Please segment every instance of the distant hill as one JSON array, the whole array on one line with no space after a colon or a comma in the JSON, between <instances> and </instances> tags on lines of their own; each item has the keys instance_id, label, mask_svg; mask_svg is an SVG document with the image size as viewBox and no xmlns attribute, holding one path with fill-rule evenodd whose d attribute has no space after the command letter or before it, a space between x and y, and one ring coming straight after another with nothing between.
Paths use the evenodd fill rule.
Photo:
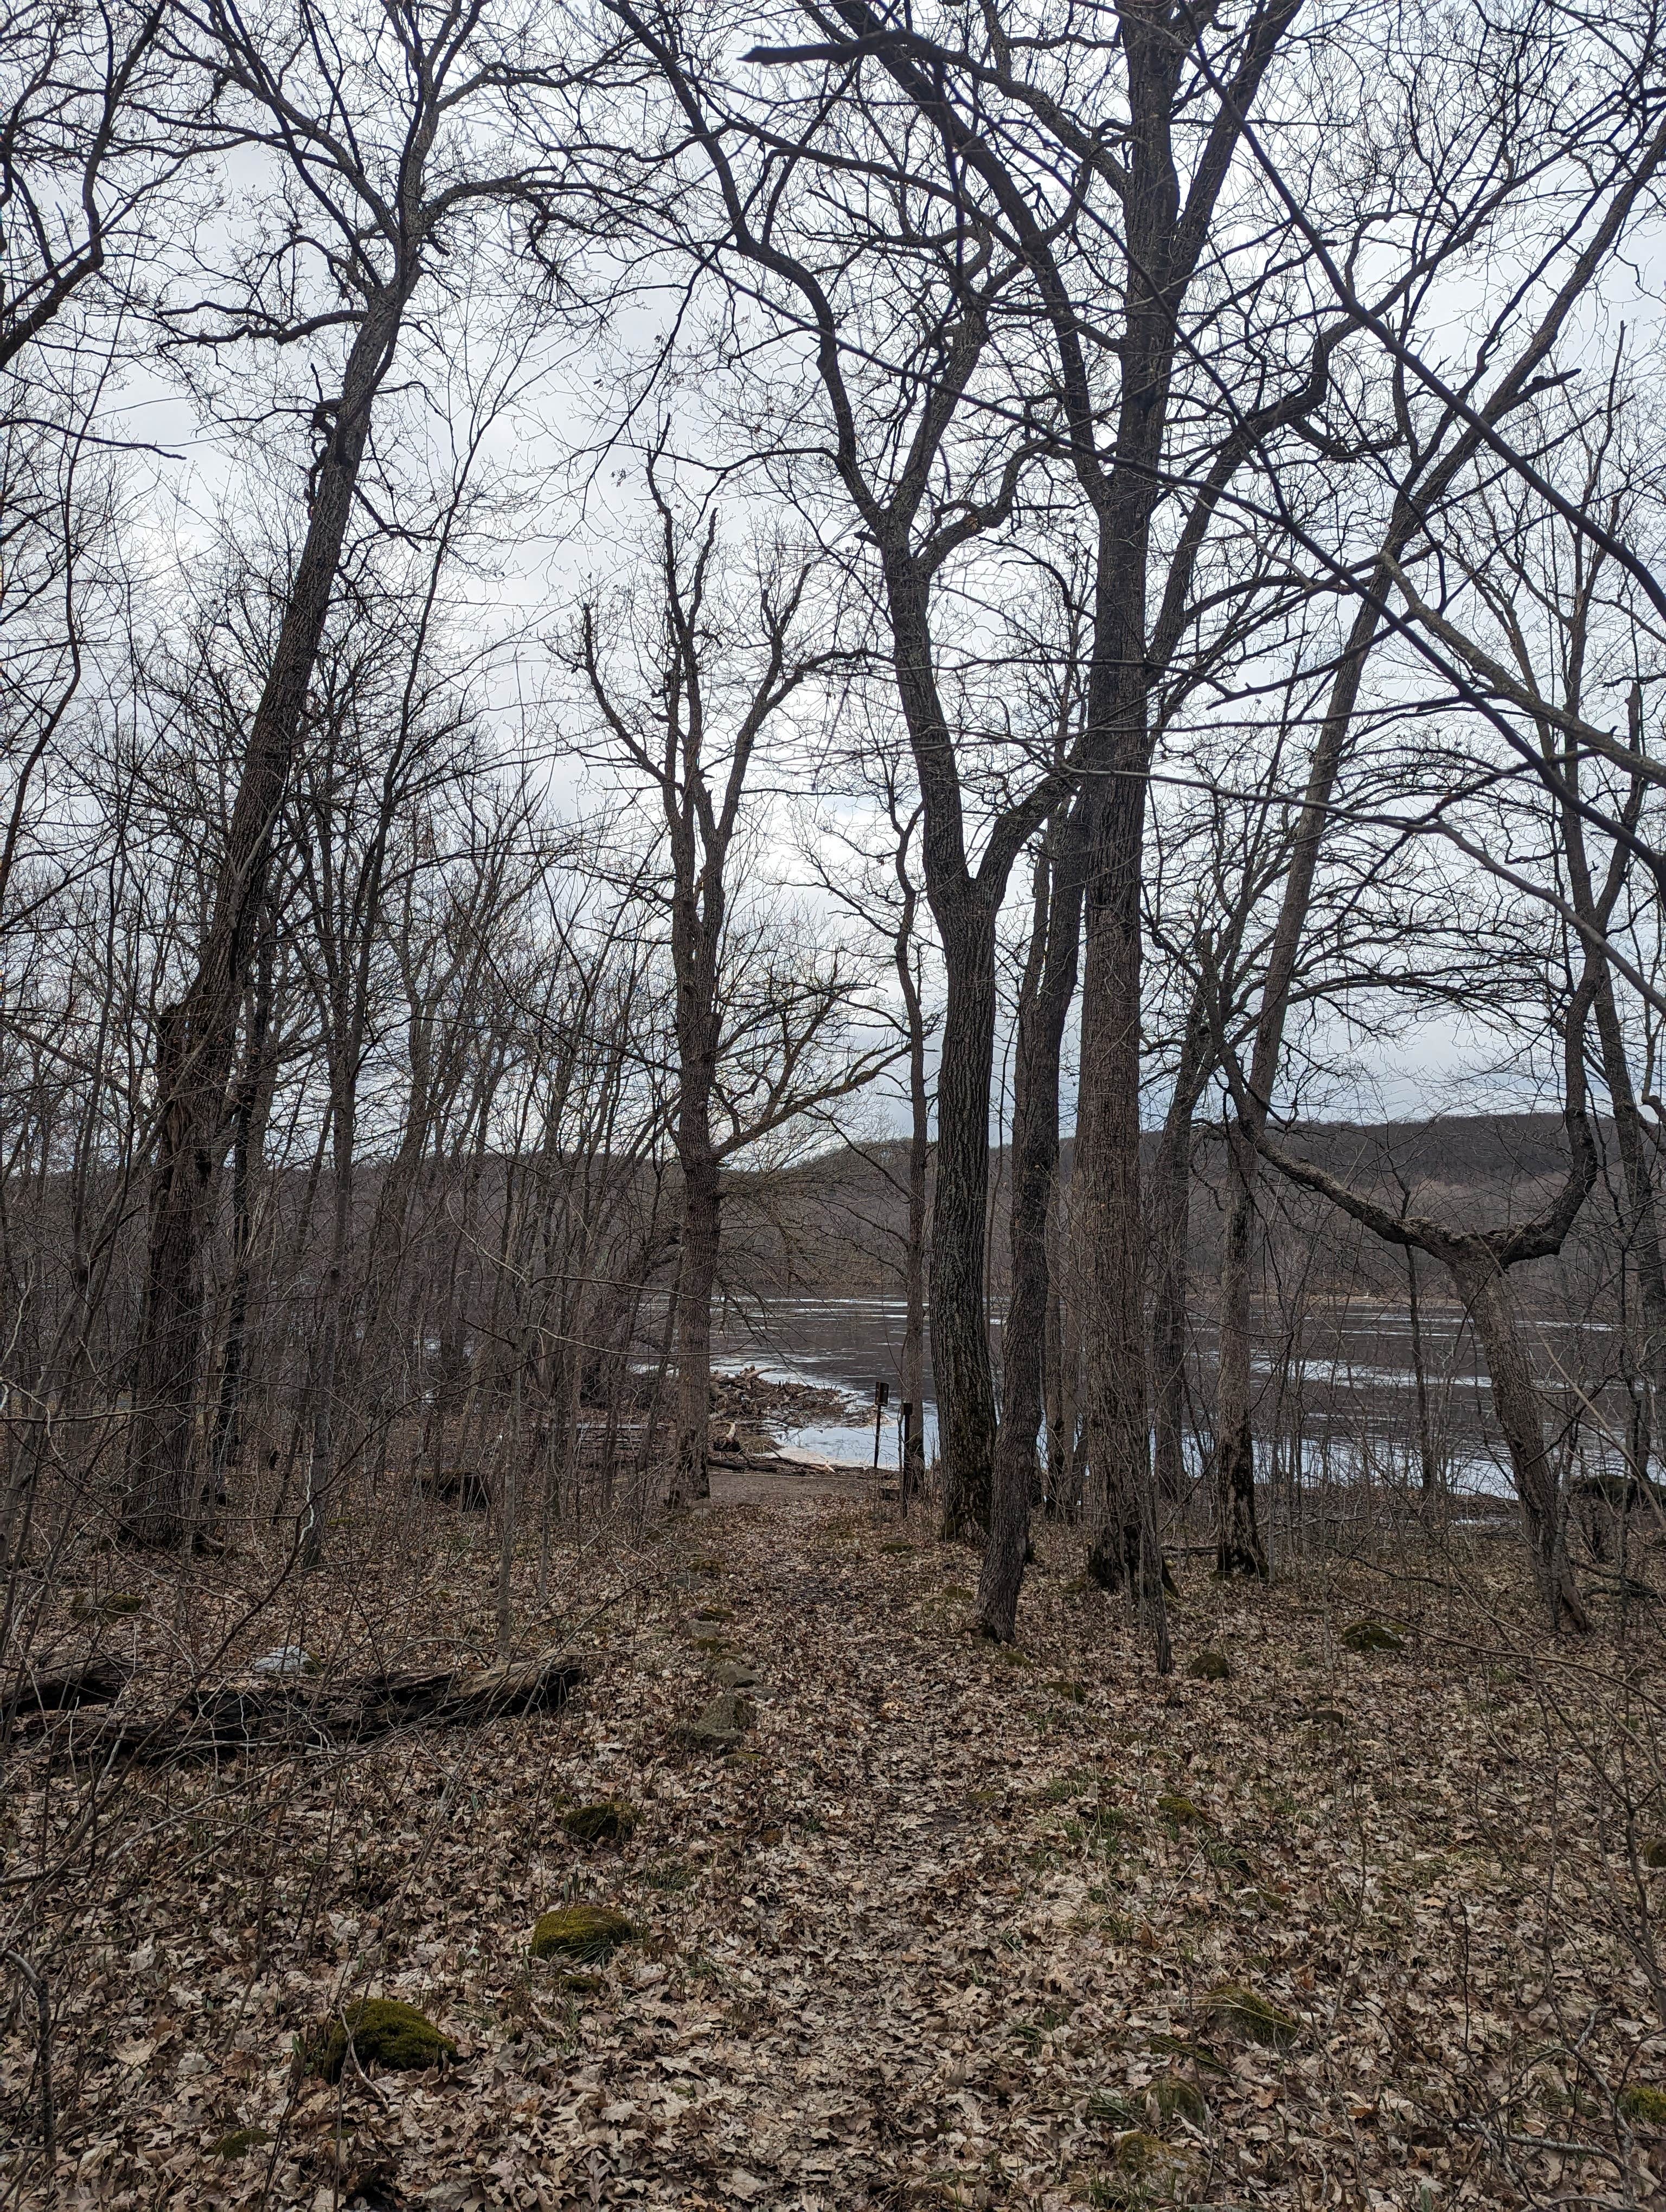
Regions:
<instances>
[{"instance_id":1,"label":"distant hill","mask_svg":"<svg viewBox=\"0 0 1666 2212\"><path fill-rule=\"evenodd\" d=\"M873 1294L897 1290L906 1219L907 1144L894 1140L859 1146L839 1146L787 1170L731 1176L727 1186L724 1273L736 1291ZM1499 1114L1378 1123L1318 1122L1296 1125L1281 1134L1285 1146L1399 1207L1403 1182L1409 1207L1468 1224L1517 1218L1536 1209L1565 1171L1568 1146L1560 1116L1552 1114ZM1213 1273L1225 1164L1225 1134L1213 1124L1195 1134L1194 1159L1200 1182L1193 1208L1193 1266ZM1339 1233L1335 1210L1291 1189L1268 1170L1268 1217L1306 1218L1317 1237ZM1005 1282L1005 1149L991 1158L991 1285L997 1295ZM1061 1170L1067 1182L1073 1147L1067 1142ZM1158 1144L1152 1132L1144 1140L1148 1164Z\"/></svg>"}]
</instances>

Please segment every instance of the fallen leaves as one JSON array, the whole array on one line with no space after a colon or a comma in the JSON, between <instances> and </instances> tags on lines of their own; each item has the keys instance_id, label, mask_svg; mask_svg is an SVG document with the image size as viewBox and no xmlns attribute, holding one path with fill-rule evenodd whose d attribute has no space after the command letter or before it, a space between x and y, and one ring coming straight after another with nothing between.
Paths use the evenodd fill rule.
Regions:
<instances>
[{"instance_id":1,"label":"fallen leaves","mask_svg":"<svg viewBox=\"0 0 1666 2212\"><path fill-rule=\"evenodd\" d=\"M1368 1592L1188 1587L1182 1619L1189 1644L1232 1652L1230 1676L1158 1685L1104 1594L1067 1582L1067 1541L1045 1529L1021 1620L1032 1668L997 1665L964 1629L964 1554L809 1503L696 1516L633 1561L587 1688L564 1711L329 1753L131 1778L88 1882L59 1899L48 1966L65 2112L58 2203L82 2209L372 2203L424 2209L753 2206L807 2212L954 2203L1065 2211L1158 2204L1487 2206L1559 2189L1595 2204L1648 2202L1666 2172L1656 2112L1666 2047L1623 1887L1624 1826L1558 1735L1543 1667L1517 1655L1503 1682L1480 1622L1438 1649L1427 1630L1392 1662L1337 1650ZM443 2070L296 2078L294 2040L366 1997L415 2006L458 2051ZM493 1561L449 1554L408 1604L410 1630L452 1665L490 1632ZM598 1887L635 1936L584 1963L527 1956L538 1918L594 1902ZM20 2014L1 2074L21 2201L39 2202L32 2043ZM37 1863L73 1806L30 1777L12 1807L14 1863ZM731 1642L713 1670L689 1633L688 1576L721 1574ZM573 1549L562 1566L575 1613L622 1583L617 1555ZM1608 1692L1555 1678L1589 1747L1608 1741ZM696 1757L678 1735L713 1707L730 1740ZM388 1603L360 1576L359 1609L371 1638Z\"/></svg>"}]
</instances>

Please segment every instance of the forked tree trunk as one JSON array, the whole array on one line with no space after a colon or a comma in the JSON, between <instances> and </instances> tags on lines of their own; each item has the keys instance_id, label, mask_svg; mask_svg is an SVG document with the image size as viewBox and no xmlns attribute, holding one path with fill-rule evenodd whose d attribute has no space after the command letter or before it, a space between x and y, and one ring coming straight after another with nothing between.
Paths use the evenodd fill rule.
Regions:
<instances>
[{"instance_id":1,"label":"forked tree trunk","mask_svg":"<svg viewBox=\"0 0 1666 2212\"><path fill-rule=\"evenodd\" d=\"M1485 1248L1476 1252L1460 1248L1446 1262L1471 1315L1487 1362L1493 1410L1510 1457L1512 1479L1520 1501L1535 1586L1554 1630L1565 1620L1583 1632L1591 1624L1573 1579L1566 1552L1565 1517L1556 1463L1546 1447L1542 1404L1517 1323L1505 1272Z\"/></svg>"},{"instance_id":2,"label":"forked tree trunk","mask_svg":"<svg viewBox=\"0 0 1666 2212\"><path fill-rule=\"evenodd\" d=\"M994 1455L991 1517L978 1587L979 1619L985 1635L1011 1643L1029 1544L1031 1504L1038 1482L1037 1442L1044 1412L1047 1323L1051 1295L1048 1227L1059 1151L1059 1091L1062 1038L1075 987L1081 905L1079 861L1066 825L1060 862L1037 861L1031 946L1020 997L1015 1063L1010 1212L1011 1287L1003 1342L1003 1402Z\"/></svg>"}]
</instances>

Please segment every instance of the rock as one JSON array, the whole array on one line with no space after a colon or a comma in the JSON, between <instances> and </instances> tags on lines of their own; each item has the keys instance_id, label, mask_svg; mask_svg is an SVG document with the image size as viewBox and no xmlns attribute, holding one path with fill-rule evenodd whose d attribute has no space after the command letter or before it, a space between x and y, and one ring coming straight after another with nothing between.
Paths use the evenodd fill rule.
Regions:
<instances>
[{"instance_id":1,"label":"rock","mask_svg":"<svg viewBox=\"0 0 1666 2212\"><path fill-rule=\"evenodd\" d=\"M1225 1654L1217 1650L1205 1650L1195 1654L1187 1665L1186 1673L1189 1679L1207 1681L1217 1681L1227 1680L1232 1672Z\"/></svg>"},{"instance_id":2,"label":"rock","mask_svg":"<svg viewBox=\"0 0 1666 2212\"><path fill-rule=\"evenodd\" d=\"M1341 1640L1346 1648L1357 1653L1366 1654L1380 1651L1397 1652L1404 1649L1404 1638L1396 1630L1382 1623L1362 1619L1344 1629Z\"/></svg>"},{"instance_id":3,"label":"rock","mask_svg":"<svg viewBox=\"0 0 1666 2212\"><path fill-rule=\"evenodd\" d=\"M708 1605L696 1610L693 1617L696 1622L703 1624L720 1624L730 1621L734 1618L733 1609L717 1605Z\"/></svg>"},{"instance_id":4,"label":"rock","mask_svg":"<svg viewBox=\"0 0 1666 2212\"><path fill-rule=\"evenodd\" d=\"M1187 1796L1175 1793L1164 1793L1157 1799L1158 1809L1178 1826L1197 1824L1212 1825L1211 1816Z\"/></svg>"},{"instance_id":5,"label":"rock","mask_svg":"<svg viewBox=\"0 0 1666 2212\"><path fill-rule=\"evenodd\" d=\"M759 1678L755 1670L744 1661L730 1659L721 1662L711 1668L711 1679L721 1687L733 1689L752 1688L757 1686Z\"/></svg>"},{"instance_id":6,"label":"rock","mask_svg":"<svg viewBox=\"0 0 1666 2212\"><path fill-rule=\"evenodd\" d=\"M356 2060L367 2072L374 2063L395 2071L423 2071L456 2056L457 2045L416 2007L393 1999L370 1998L353 2002L307 2039L304 2051L313 2069L329 2083L338 2081L346 2063L350 2039Z\"/></svg>"},{"instance_id":7,"label":"rock","mask_svg":"<svg viewBox=\"0 0 1666 2212\"><path fill-rule=\"evenodd\" d=\"M286 1645L264 1654L252 1662L250 1671L259 1674L282 1677L316 1672L315 1662L302 1647Z\"/></svg>"},{"instance_id":8,"label":"rock","mask_svg":"<svg viewBox=\"0 0 1666 2212\"><path fill-rule=\"evenodd\" d=\"M753 1705L735 1689L726 1689L713 1698L695 1721L685 1724L678 1730L678 1739L690 1748L720 1753L731 1750L739 1743L745 1730L753 1725L757 1717Z\"/></svg>"},{"instance_id":9,"label":"rock","mask_svg":"<svg viewBox=\"0 0 1666 2212\"><path fill-rule=\"evenodd\" d=\"M1321 1705L1311 1708L1305 1717L1311 1724L1340 1727L1347 1725L1347 1717L1340 1709L1327 1705Z\"/></svg>"},{"instance_id":10,"label":"rock","mask_svg":"<svg viewBox=\"0 0 1666 2212\"><path fill-rule=\"evenodd\" d=\"M1616 2101L1620 2110L1627 2118L1653 2127L1666 2128L1666 2091L1639 2084L1631 2084L1619 2093Z\"/></svg>"},{"instance_id":11,"label":"rock","mask_svg":"<svg viewBox=\"0 0 1666 2212\"><path fill-rule=\"evenodd\" d=\"M1666 1870L1666 1837L1653 1838L1643 1845L1641 1851L1642 1864L1651 1870Z\"/></svg>"},{"instance_id":12,"label":"rock","mask_svg":"<svg viewBox=\"0 0 1666 2212\"><path fill-rule=\"evenodd\" d=\"M1200 2008L1212 2018L1251 2041L1281 2049L1296 2040L1303 2026L1299 2018L1258 1992L1243 1985L1224 1984L1209 1991Z\"/></svg>"},{"instance_id":13,"label":"rock","mask_svg":"<svg viewBox=\"0 0 1666 2212\"><path fill-rule=\"evenodd\" d=\"M537 1922L530 1943L531 1954L535 1960L555 1957L589 1963L605 1960L615 1949L632 1937L635 1931L627 1917L613 1908L576 1904L547 1911Z\"/></svg>"},{"instance_id":14,"label":"rock","mask_svg":"<svg viewBox=\"0 0 1666 2212\"><path fill-rule=\"evenodd\" d=\"M1067 1703L1079 1705L1086 1703L1086 1690L1084 1683L1079 1680L1059 1679L1049 1681L1046 1686L1050 1693Z\"/></svg>"},{"instance_id":15,"label":"rock","mask_svg":"<svg viewBox=\"0 0 1666 2212\"><path fill-rule=\"evenodd\" d=\"M605 1843L618 1844L629 1840L636 1827L638 1816L635 1808L618 1800L605 1800L578 1807L563 1815L562 1826L568 1834L585 1846Z\"/></svg>"},{"instance_id":16,"label":"rock","mask_svg":"<svg viewBox=\"0 0 1666 2212\"><path fill-rule=\"evenodd\" d=\"M238 2129L226 2135L210 2147L209 2155L228 2160L243 2158L250 2151L270 2144L274 2139L271 2130L258 2124Z\"/></svg>"}]
</instances>

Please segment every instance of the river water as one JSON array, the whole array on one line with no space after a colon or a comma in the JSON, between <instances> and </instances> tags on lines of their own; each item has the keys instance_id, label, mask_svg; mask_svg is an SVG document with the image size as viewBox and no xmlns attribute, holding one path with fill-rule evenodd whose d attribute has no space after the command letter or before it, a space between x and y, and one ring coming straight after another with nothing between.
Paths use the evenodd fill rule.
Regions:
<instances>
[{"instance_id":1,"label":"river water","mask_svg":"<svg viewBox=\"0 0 1666 2212\"><path fill-rule=\"evenodd\" d=\"M1310 1484L1371 1480L1416 1487L1422 1478L1413 1329L1407 1309L1355 1303L1308 1312L1296 1343L1264 1334L1254 1353L1258 1455L1262 1474ZM896 1465L904 1305L899 1297L767 1299L714 1314L714 1358L723 1367L756 1366L782 1379L808 1380L848 1391L867 1409L846 1420L818 1421L793 1433L794 1443L837 1460L869 1463L874 1449L873 1405L876 1382L887 1384L891 1401L880 1423L881 1463ZM1461 1312L1438 1307L1421 1313L1420 1331L1430 1442L1445 1482L1456 1492L1493 1497L1511 1492L1507 1465L1491 1420L1487 1380L1473 1332ZM1614 1381L1617 1340L1605 1327L1539 1320L1527 1331L1553 1419L1548 1426L1573 1470L1613 1468L1624 1431L1625 1401ZM1212 1326L1196 1328L1188 1394L1200 1418L1213 1403L1215 1346ZM935 1449L935 1412L927 1356L927 1451Z\"/></svg>"}]
</instances>

